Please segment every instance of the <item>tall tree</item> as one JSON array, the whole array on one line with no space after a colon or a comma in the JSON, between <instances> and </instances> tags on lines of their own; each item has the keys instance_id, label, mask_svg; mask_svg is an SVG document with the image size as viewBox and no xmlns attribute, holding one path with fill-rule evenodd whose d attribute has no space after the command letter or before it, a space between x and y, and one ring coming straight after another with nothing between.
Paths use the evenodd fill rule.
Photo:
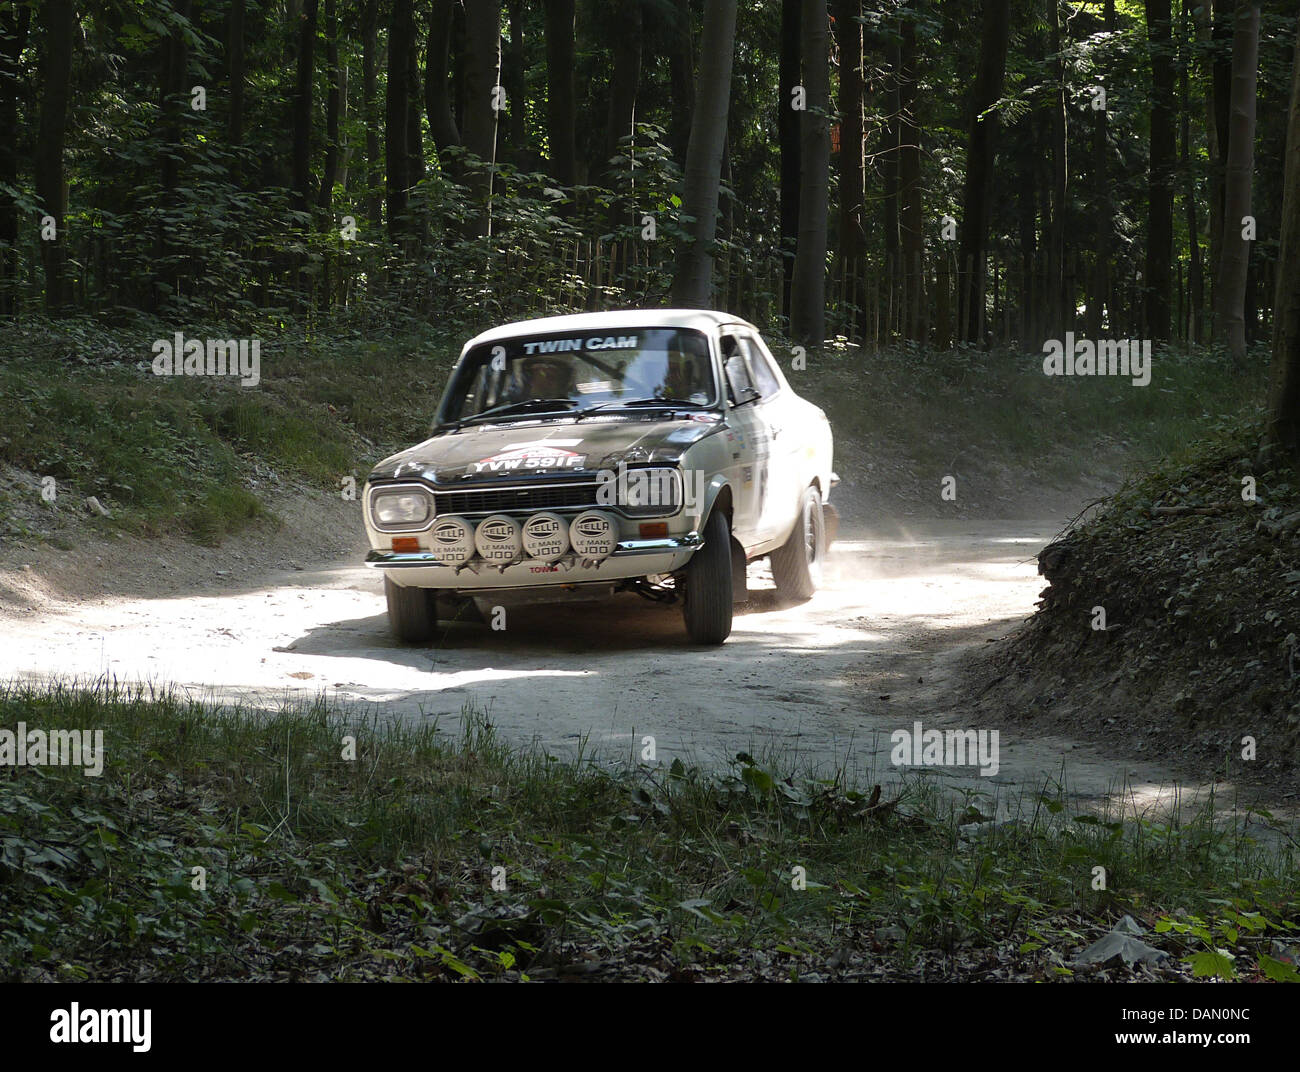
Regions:
<instances>
[{"instance_id":1,"label":"tall tree","mask_svg":"<svg viewBox=\"0 0 1300 1072\"><path fill-rule=\"evenodd\" d=\"M314 53L317 28L318 0L305 0L298 31L297 78L292 110L292 185L295 207L304 211L310 202L312 103L314 80Z\"/></svg>"},{"instance_id":2,"label":"tall tree","mask_svg":"<svg viewBox=\"0 0 1300 1072\"><path fill-rule=\"evenodd\" d=\"M1066 98L1066 69L1060 22L1059 0L1047 0L1048 22L1051 38L1053 83L1050 101L1051 157L1052 170L1048 248L1047 280L1045 289L1048 330L1056 337L1072 326L1068 321L1067 310L1073 311L1073 296L1066 295L1066 216L1069 208L1068 197L1069 170Z\"/></svg>"},{"instance_id":3,"label":"tall tree","mask_svg":"<svg viewBox=\"0 0 1300 1072\"><path fill-rule=\"evenodd\" d=\"M1204 287L1196 184L1191 165L1190 81L1191 47L1196 35L1191 19L1190 4L1197 0L1182 0L1182 24L1180 36L1179 89L1180 101L1180 168L1183 174L1183 197L1188 237L1189 266L1188 275L1189 310L1184 322L1189 340L1198 344L1202 341L1202 326L1204 302Z\"/></svg>"},{"instance_id":4,"label":"tall tree","mask_svg":"<svg viewBox=\"0 0 1300 1072\"><path fill-rule=\"evenodd\" d=\"M336 10L336 0L325 0L326 65L329 84L326 102L326 151L323 166L318 202L320 208L327 213L331 212L334 186L337 180L340 157L340 133L341 81L338 44L338 26Z\"/></svg>"},{"instance_id":5,"label":"tall tree","mask_svg":"<svg viewBox=\"0 0 1300 1072\"><path fill-rule=\"evenodd\" d=\"M849 278L863 279L866 248L864 155L865 123L863 109L863 74L864 56L861 0L834 0L834 29L839 58L839 88L838 111L840 124L839 181L839 249L842 269ZM855 340L861 337L860 323L852 325L851 332ZM854 293L854 304L862 305Z\"/></svg>"},{"instance_id":6,"label":"tall tree","mask_svg":"<svg viewBox=\"0 0 1300 1072\"><path fill-rule=\"evenodd\" d=\"M801 115L801 166L798 244L791 290L790 334L796 341L820 347L825 339L825 283L830 147L830 95L828 33L828 14L825 0L803 0L801 32L804 77L807 94L807 108Z\"/></svg>"},{"instance_id":7,"label":"tall tree","mask_svg":"<svg viewBox=\"0 0 1300 1072\"><path fill-rule=\"evenodd\" d=\"M1094 97L1097 106L1090 106L1093 123L1092 131L1093 261L1087 311L1086 329L1090 338L1099 338L1103 329L1103 308L1111 306L1110 285L1114 219L1108 163L1109 153L1108 112L1103 97ZM1104 0L1104 26L1108 35L1116 31L1116 13L1114 0ZM1111 327L1116 328L1114 311L1111 307ZM1103 94L1106 88L1104 82L1096 88Z\"/></svg>"},{"instance_id":8,"label":"tall tree","mask_svg":"<svg viewBox=\"0 0 1300 1072\"><path fill-rule=\"evenodd\" d=\"M783 269L782 313L788 317L790 313L790 294L798 236L800 193L799 186L801 170L799 113L793 106L793 95L801 80L801 46L802 0L781 0L781 34L778 81L778 138L780 162L780 247Z\"/></svg>"},{"instance_id":9,"label":"tall tree","mask_svg":"<svg viewBox=\"0 0 1300 1072\"><path fill-rule=\"evenodd\" d=\"M693 118L683 185L682 216L692 217L689 238L679 250L672 292L675 305L683 307L706 308L711 304L713 253L724 143L726 139L737 6L737 0L706 0L701 39L701 59L696 90L696 108Z\"/></svg>"},{"instance_id":10,"label":"tall tree","mask_svg":"<svg viewBox=\"0 0 1300 1072\"><path fill-rule=\"evenodd\" d=\"M527 169L528 150L525 120L528 96L526 75L527 67L523 6L521 0L508 0L507 6L509 30L509 49L503 61L504 67L502 78L508 94L508 142L512 161L521 168Z\"/></svg>"},{"instance_id":11,"label":"tall tree","mask_svg":"<svg viewBox=\"0 0 1300 1072\"><path fill-rule=\"evenodd\" d=\"M547 106L548 135L552 173L562 186L573 186L577 181L575 55L575 0L545 0L545 29L548 85Z\"/></svg>"},{"instance_id":12,"label":"tall tree","mask_svg":"<svg viewBox=\"0 0 1300 1072\"><path fill-rule=\"evenodd\" d=\"M412 189L425 178L426 166L423 145L422 118L423 108L420 78L419 45L415 14L413 9L410 36L405 39L406 62L405 67L406 88L405 97L407 108L407 187Z\"/></svg>"},{"instance_id":13,"label":"tall tree","mask_svg":"<svg viewBox=\"0 0 1300 1072\"><path fill-rule=\"evenodd\" d=\"M997 114L990 110L1001 96L1004 77L1010 18L1010 0L989 0L984 6L979 62L972 104L973 108L967 155L967 169L963 200L963 215L959 232L958 328L962 341L979 341L985 298L985 263L988 222L991 210L992 188L991 180L995 139L999 123Z\"/></svg>"},{"instance_id":14,"label":"tall tree","mask_svg":"<svg viewBox=\"0 0 1300 1072\"><path fill-rule=\"evenodd\" d=\"M42 212L53 219L57 238L40 243L45 279L45 297L47 310L61 313L70 297L66 276L67 238L65 225L64 152L76 18L72 0L46 0L39 11L45 46L41 66L42 98L40 112L39 133L33 165L36 197Z\"/></svg>"},{"instance_id":15,"label":"tall tree","mask_svg":"<svg viewBox=\"0 0 1300 1072\"><path fill-rule=\"evenodd\" d=\"M1269 437L1287 452L1294 464L1300 465L1300 28L1298 24L1296 39L1284 164L1283 199L1275 292L1269 421Z\"/></svg>"},{"instance_id":16,"label":"tall tree","mask_svg":"<svg viewBox=\"0 0 1300 1072\"><path fill-rule=\"evenodd\" d=\"M466 95L462 132L467 150L486 165L494 164L497 156L497 131L500 112L496 106L500 66L500 0L477 0L465 8L466 30ZM492 175L486 166L476 166L467 178L473 200L482 210L477 223L478 233L484 233L488 225L488 198Z\"/></svg>"},{"instance_id":17,"label":"tall tree","mask_svg":"<svg viewBox=\"0 0 1300 1072\"><path fill-rule=\"evenodd\" d=\"M430 133L440 154L448 148L461 145L461 136L456 124L449 80L449 59L456 0L433 0L426 47L424 93Z\"/></svg>"},{"instance_id":18,"label":"tall tree","mask_svg":"<svg viewBox=\"0 0 1300 1072\"><path fill-rule=\"evenodd\" d=\"M233 147L240 147L243 143L245 61L245 42L244 38L245 0L232 0L228 15L228 43L227 47L229 94L229 105L227 135L229 144Z\"/></svg>"},{"instance_id":19,"label":"tall tree","mask_svg":"<svg viewBox=\"0 0 1300 1072\"><path fill-rule=\"evenodd\" d=\"M404 75L410 51L404 45L414 34L412 0L391 0L388 40L386 103L385 112L385 180L387 219L390 238L397 242L407 231L408 179L408 80Z\"/></svg>"},{"instance_id":20,"label":"tall tree","mask_svg":"<svg viewBox=\"0 0 1300 1072\"><path fill-rule=\"evenodd\" d=\"M20 90L20 59L28 36L31 10L27 5L10 3L0 8L0 132L0 183L13 189L18 189L18 101ZM19 275L18 244L19 225L18 206L10 195L0 192L0 315L11 316L16 312L16 287Z\"/></svg>"},{"instance_id":21,"label":"tall tree","mask_svg":"<svg viewBox=\"0 0 1300 1072\"><path fill-rule=\"evenodd\" d=\"M924 335L924 308L925 288L921 156L921 130L917 116L918 52L915 11L904 7L900 30L898 86L899 118L898 170L900 251L905 283L904 290L905 298L903 327L905 338L921 341Z\"/></svg>"},{"instance_id":22,"label":"tall tree","mask_svg":"<svg viewBox=\"0 0 1300 1072\"><path fill-rule=\"evenodd\" d=\"M671 97L670 130L670 146L674 159L684 161L689 142L691 121L694 108L695 55L690 0L674 0L671 34L672 45L669 54Z\"/></svg>"},{"instance_id":23,"label":"tall tree","mask_svg":"<svg viewBox=\"0 0 1300 1072\"><path fill-rule=\"evenodd\" d=\"M367 213L371 223L377 226L382 219L384 162L381 157L377 103L378 31L379 15L379 0L366 0L362 16L362 89L365 135L367 174L366 183L368 188Z\"/></svg>"},{"instance_id":24,"label":"tall tree","mask_svg":"<svg viewBox=\"0 0 1300 1072\"><path fill-rule=\"evenodd\" d=\"M1238 7L1233 42L1228 149L1224 188L1224 216L1222 245L1215 291L1215 331L1217 339L1228 347L1234 361L1241 362L1246 354L1245 301L1250 242L1244 235L1244 218L1250 216L1254 157L1260 4L1242 0Z\"/></svg>"},{"instance_id":25,"label":"tall tree","mask_svg":"<svg viewBox=\"0 0 1300 1072\"><path fill-rule=\"evenodd\" d=\"M1149 140L1147 247L1144 273L1146 334L1155 341L1167 341L1170 335L1173 247L1173 192L1176 161L1175 120L1176 103L1171 1L1167 0L1144 0L1152 76Z\"/></svg>"},{"instance_id":26,"label":"tall tree","mask_svg":"<svg viewBox=\"0 0 1300 1072\"><path fill-rule=\"evenodd\" d=\"M641 75L643 26L641 0L619 0L613 14L618 28L611 41L612 66L608 92L608 109L603 150L607 158L617 152L620 140L632 133L636 114L638 89ZM607 185L612 185L607 159L599 160L598 171L604 174Z\"/></svg>"}]
</instances>

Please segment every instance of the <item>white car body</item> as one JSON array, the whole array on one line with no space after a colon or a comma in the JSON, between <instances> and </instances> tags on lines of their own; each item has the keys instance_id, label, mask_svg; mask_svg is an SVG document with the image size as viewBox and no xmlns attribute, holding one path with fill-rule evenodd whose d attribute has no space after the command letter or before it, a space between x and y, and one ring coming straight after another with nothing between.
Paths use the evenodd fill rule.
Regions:
<instances>
[{"instance_id":1,"label":"white car body","mask_svg":"<svg viewBox=\"0 0 1300 1072\"><path fill-rule=\"evenodd\" d=\"M744 593L744 564L790 545L811 487L823 505L833 486L831 432L823 411L795 394L754 325L717 311L657 310L579 314L504 325L469 339L445 390L432 437L375 465L363 489L364 518L372 551L366 561L389 577L390 599L414 598L391 589L426 589L443 596L536 600L592 598L625 588L670 590L699 550L712 512L725 512L734 583ZM529 376L566 384L567 393L549 400L539 396L504 404L521 412L487 413ZM669 382L697 389L678 405L660 399ZM653 396L639 398L636 377L658 379ZM536 554L519 549L525 534ZM471 530L478 553L468 553Z\"/></svg>"}]
</instances>

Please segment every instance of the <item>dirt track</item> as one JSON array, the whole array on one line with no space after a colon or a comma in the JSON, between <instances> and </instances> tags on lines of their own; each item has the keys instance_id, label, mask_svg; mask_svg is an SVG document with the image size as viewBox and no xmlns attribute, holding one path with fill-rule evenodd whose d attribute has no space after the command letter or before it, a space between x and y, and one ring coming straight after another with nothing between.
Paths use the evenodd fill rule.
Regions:
<instances>
[{"instance_id":1,"label":"dirt track","mask_svg":"<svg viewBox=\"0 0 1300 1072\"><path fill-rule=\"evenodd\" d=\"M720 649L697 649L685 639L679 612L624 594L611 604L511 609L503 632L481 625L451 625L431 648L404 648L388 637L380 576L360 566L360 546L330 566L248 574L239 568L237 539L211 565L225 567L204 586L175 585L167 596L111 593L78 601L51 599L0 615L0 677L112 677L178 684L195 697L272 706L324 694L343 704L410 720L433 719L454 733L466 704L486 711L497 730L516 743L537 742L553 753L639 754L643 736L653 735L659 758L721 766L741 750L832 773L843 766L860 784L896 780L889 735L896 729L968 727L959 700L957 658L971 646L1003 635L1030 613L1042 585L1033 555L1060 527L1053 522L922 521L884 530L847 532L835 548L825 589L806 605L779 607L762 564L751 568L752 603L737 615L732 638ZM1063 776L1070 791L1094 800L1120 790L1131 809L1166 801L1177 779L1158 765L1103 754L1087 746L988 724L1001 733L998 775L981 778L976 767L922 769L942 781L1007 796L1009 786L1039 787Z\"/></svg>"}]
</instances>

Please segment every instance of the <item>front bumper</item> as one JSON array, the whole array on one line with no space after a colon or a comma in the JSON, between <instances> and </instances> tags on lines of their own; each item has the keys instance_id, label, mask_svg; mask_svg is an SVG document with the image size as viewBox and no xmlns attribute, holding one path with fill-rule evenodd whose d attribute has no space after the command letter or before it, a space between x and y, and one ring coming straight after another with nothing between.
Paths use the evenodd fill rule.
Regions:
<instances>
[{"instance_id":1,"label":"front bumper","mask_svg":"<svg viewBox=\"0 0 1300 1072\"><path fill-rule=\"evenodd\" d=\"M501 568L476 558L461 567L442 563L429 551L405 552L371 550L364 561L368 567L394 571L393 582L405 586L465 590L581 584L671 573L680 570L705 541L697 531L682 536L620 541L611 556L594 565L584 565L572 552L551 567L535 559L525 559Z\"/></svg>"}]
</instances>

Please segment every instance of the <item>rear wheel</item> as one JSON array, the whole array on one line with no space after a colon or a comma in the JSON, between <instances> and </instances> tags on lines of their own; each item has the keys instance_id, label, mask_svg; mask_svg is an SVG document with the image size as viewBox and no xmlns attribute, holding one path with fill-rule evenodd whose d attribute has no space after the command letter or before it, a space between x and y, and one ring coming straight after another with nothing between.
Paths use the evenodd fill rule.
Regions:
<instances>
[{"instance_id":1,"label":"rear wheel","mask_svg":"<svg viewBox=\"0 0 1300 1072\"><path fill-rule=\"evenodd\" d=\"M397 639L405 643L417 643L429 641L433 636L437 621L433 591L425 588L398 586L389 577L385 575L384 582L390 628Z\"/></svg>"},{"instance_id":2,"label":"rear wheel","mask_svg":"<svg viewBox=\"0 0 1300 1072\"><path fill-rule=\"evenodd\" d=\"M818 491L814 486L805 490L801 501L799 517L789 538L783 546L772 553L771 564L774 581L781 596L789 599L802 601L810 599L822 582L822 569L827 547L825 516Z\"/></svg>"},{"instance_id":3,"label":"rear wheel","mask_svg":"<svg viewBox=\"0 0 1300 1072\"><path fill-rule=\"evenodd\" d=\"M715 511L709 519L703 533L705 544L691 559L686 567L683 612L687 632L692 641L699 644L716 645L723 643L729 635L732 627L733 596L729 522L721 511Z\"/></svg>"}]
</instances>

